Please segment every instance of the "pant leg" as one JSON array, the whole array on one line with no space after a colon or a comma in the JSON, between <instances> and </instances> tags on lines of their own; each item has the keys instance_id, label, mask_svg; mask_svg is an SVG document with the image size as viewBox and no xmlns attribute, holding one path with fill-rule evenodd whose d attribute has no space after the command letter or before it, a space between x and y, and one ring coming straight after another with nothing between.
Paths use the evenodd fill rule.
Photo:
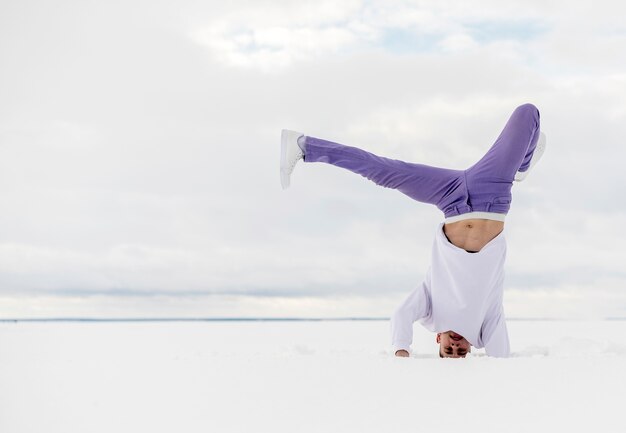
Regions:
<instances>
[{"instance_id":1,"label":"pant leg","mask_svg":"<svg viewBox=\"0 0 626 433\"><path fill-rule=\"evenodd\" d=\"M323 162L346 169L363 176L381 186L398 190L413 199L424 203L433 204L443 211L456 202L465 202L466 191L463 171L447 169L405 162L381 157L357 148L307 136L304 143L305 162Z\"/></svg>"},{"instance_id":2,"label":"pant leg","mask_svg":"<svg viewBox=\"0 0 626 433\"><path fill-rule=\"evenodd\" d=\"M533 104L525 104L516 108L498 138L486 154L474 165L465 171L469 198L469 206L475 211L487 211L501 213L507 213L510 207L511 199L511 189L516 171L525 171L528 167L539 137L540 125L540 117L538 109Z\"/></svg>"}]
</instances>

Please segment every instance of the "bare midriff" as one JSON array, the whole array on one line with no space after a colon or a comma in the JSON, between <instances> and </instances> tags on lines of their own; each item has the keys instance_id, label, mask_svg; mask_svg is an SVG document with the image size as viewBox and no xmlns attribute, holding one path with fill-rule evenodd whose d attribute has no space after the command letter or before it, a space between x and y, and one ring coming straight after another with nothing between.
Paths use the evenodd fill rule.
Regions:
<instances>
[{"instance_id":1,"label":"bare midriff","mask_svg":"<svg viewBox=\"0 0 626 433\"><path fill-rule=\"evenodd\" d=\"M502 232L504 227L505 222L485 219L469 219L465 220L444 224L444 232L448 240L454 245L469 252L478 252L489 242Z\"/></svg>"}]
</instances>

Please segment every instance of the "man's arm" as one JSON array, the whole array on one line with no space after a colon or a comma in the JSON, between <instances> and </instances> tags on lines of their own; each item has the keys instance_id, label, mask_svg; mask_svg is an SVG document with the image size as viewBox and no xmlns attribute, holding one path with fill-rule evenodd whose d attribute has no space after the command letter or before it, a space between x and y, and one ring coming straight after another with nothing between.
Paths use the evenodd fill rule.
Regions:
<instances>
[{"instance_id":1,"label":"man's arm","mask_svg":"<svg viewBox=\"0 0 626 433\"><path fill-rule=\"evenodd\" d=\"M430 313L431 306L428 288L428 275L427 278L419 287L412 291L404 301L394 312L391 318L391 335L393 351L396 356L409 356L411 343L413 338L413 323L418 320L427 317Z\"/></svg>"},{"instance_id":2,"label":"man's arm","mask_svg":"<svg viewBox=\"0 0 626 433\"><path fill-rule=\"evenodd\" d=\"M509 357L510 353L510 348L507 328L503 311L501 308L497 314L486 318L481 331L485 349L487 355L494 357Z\"/></svg>"}]
</instances>

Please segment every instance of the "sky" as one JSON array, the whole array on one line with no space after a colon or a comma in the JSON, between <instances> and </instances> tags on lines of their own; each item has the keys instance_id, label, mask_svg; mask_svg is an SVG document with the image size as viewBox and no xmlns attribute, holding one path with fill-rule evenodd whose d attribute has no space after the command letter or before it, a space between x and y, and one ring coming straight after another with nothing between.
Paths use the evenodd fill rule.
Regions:
<instances>
[{"instance_id":1,"label":"sky","mask_svg":"<svg viewBox=\"0 0 626 433\"><path fill-rule=\"evenodd\" d=\"M528 101L538 106L548 143L546 154L526 181L513 187L513 202L505 227L508 245L505 308L508 317L591 318L626 317L626 279L623 229L626 224L625 175L626 99L626 5L616 1L296 1L32 1L0 3L0 318L72 317L386 317L424 277L435 229L443 217L437 209L411 200L396 191L380 188L358 175L324 164L298 164L289 190L281 190L279 178L280 129L285 128L361 148L390 158L460 169L471 166L490 147L515 107Z\"/></svg>"}]
</instances>

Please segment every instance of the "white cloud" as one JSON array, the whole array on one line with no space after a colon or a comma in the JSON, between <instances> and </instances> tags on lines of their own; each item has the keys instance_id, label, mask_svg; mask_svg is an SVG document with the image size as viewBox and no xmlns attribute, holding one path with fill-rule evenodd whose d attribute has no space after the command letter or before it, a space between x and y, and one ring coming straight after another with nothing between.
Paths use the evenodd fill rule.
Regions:
<instances>
[{"instance_id":1,"label":"white cloud","mask_svg":"<svg viewBox=\"0 0 626 433\"><path fill-rule=\"evenodd\" d=\"M266 72L278 72L298 62L312 63L320 59L361 49L382 47L396 43L399 36L393 36L391 41L385 38L392 32L402 31L405 37L412 37L423 42L419 44L413 44L412 53L438 48L446 52L464 51L480 45L470 33L472 26L482 25L481 20L513 20L517 22L532 19L538 20L541 15L531 12L526 7L514 14L507 8L506 13L488 14L468 14L468 10L454 2L448 2L444 5L434 2L363 2L359 1L329 2L318 2L282 3L259 3L227 15L213 18L206 24L201 24L197 18L193 20L195 28L190 34L192 39L205 46L220 61L229 66L260 69ZM504 37L494 33L491 38L499 39Z\"/></svg>"},{"instance_id":2,"label":"white cloud","mask_svg":"<svg viewBox=\"0 0 626 433\"><path fill-rule=\"evenodd\" d=\"M336 53L354 44L356 37L351 31L339 26L317 29L298 26L294 28L284 27L271 27L258 29L240 30L223 26L215 25L205 30L196 32L195 38L216 54L218 59L229 65L245 67L257 67L266 71L285 68L298 61L309 60L319 57L322 53Z\"/></svg>"},{"instance_id":3,"label":"white cloud","mask_svg":"<svg viewBox=\"0 0 626 433\"><path fill-rule=\"evenodd\" d=\"M444 51L463 51L470 50L478 45L478 44L470 35L462 33L457 34L452 34L442 39L438 44Z\"/></svg>"}]
</instances>

